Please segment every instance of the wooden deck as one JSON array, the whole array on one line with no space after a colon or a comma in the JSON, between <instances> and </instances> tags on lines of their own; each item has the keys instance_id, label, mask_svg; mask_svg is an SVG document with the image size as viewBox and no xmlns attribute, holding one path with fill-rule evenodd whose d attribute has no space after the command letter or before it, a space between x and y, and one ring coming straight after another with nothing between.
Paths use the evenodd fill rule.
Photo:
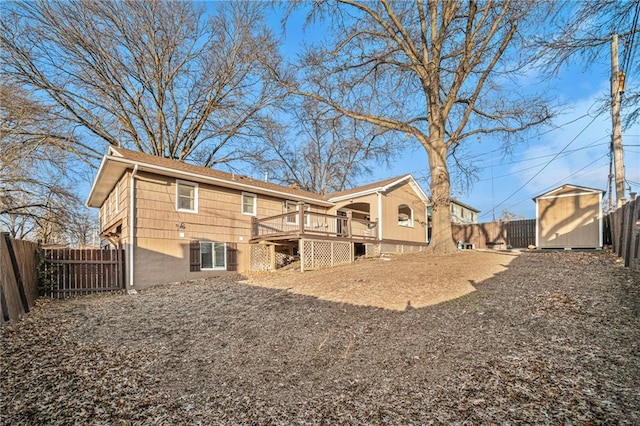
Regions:
<instances>
[{"instance_id":1,"label":"wooden deck","mask_svg":"<svg viewBox=\"0 0 640 426\"><path fill-rule=\"evenodd\" d=\"M377 240L377 222L351 218L347 216L340 216L304 211L287 213L259 219L253 218L251 242L297 239L305 237L310 237L349 240Z\"/></svg>"}]
</instances>

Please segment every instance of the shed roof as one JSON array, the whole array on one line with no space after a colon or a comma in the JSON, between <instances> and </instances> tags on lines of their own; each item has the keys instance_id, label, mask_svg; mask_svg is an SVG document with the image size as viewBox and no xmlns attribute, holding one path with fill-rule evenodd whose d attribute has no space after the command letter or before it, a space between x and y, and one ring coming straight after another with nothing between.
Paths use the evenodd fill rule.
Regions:
<instances>
[{"instance_id":1,"label":"shed roof","mask_svg":"<svg viewBox=\"0 0 640 426\"><path fill-rule=\"evenodd\" d=\"M577 185L569 184L565 184L561 186L539 195L533 198L533 201L536 201L541 198L553 197L554 196L565 193L581 193L590 194L597 193L604 194L606 191L594 188L586 187Z\"/></svg>"}]
</instances>

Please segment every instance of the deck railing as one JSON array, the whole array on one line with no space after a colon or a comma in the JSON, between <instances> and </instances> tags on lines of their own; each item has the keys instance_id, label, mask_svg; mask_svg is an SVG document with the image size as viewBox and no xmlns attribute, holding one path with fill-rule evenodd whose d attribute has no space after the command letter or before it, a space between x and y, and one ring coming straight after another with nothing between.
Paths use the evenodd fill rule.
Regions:
<instances>
[{"instance_id":1,"label":"deck railing","mask_svg":"<svg viewBox=\"0 0 640 426\"><path fill-rule=\"evenodd\" d=\"M252 238L288 236L316 235L343 238L366 239L375 239L377 235L377 222L353 218L346 216L341 216L305 211L298 211L259 219L253 218Z\"/></svg>"}]
</instances>

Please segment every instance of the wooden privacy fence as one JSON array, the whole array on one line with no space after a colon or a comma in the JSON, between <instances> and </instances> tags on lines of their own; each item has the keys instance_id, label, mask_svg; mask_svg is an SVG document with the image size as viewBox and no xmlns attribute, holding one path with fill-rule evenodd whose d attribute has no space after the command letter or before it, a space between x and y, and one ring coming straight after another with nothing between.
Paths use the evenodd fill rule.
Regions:
<instances>
[{"instance_id":1,"label":"wooden privacy fence","mask_svg":"<svg viewBox=\"0 0 640 426\"><path fill-rule=\"evenodd\" d=\"M43 295L56 298L120 290L124 288L125 276L124 250L120 249L103 250L99 249L43 249L43 262L41 266L41 290Z\"/></svg>"},{"instance_id":2,"label":"wooden privacy fence","mask_svg":"<svg viewBox=\"0 0 640 426\"><path fill-rule=\"evenodd\" d=\"M515 248L524 248L535 244L536 219L528 219L503 222L493 222L477 224L470 224L464 225L452 224L452 236L454 241L474 244L474 248L488 248L505 249L510 247Z\"/></svg>"},{"instance_id":3,"label":"wooden privacy fence","mask_svg":"<svg viewBox=\"0 0 640 426\"><path fill-rule=\"evenodd\" d=\"M38 295L37 253L38 245L32 242L12 239L7 232L0 235L0 309L2 317L2 322L19 319L32 308Z\"/></svg>"},{"instance_id":4,"label":"wooden privacy fence","mask_svg":"<svg viewBox=\"0 0 640 426\"><path fill-rule=\"evenodd\" d=\"M613 252L624 259L625 266L640 270L640 234L639 230L640 222L640 198L636 198L616 210L605 217L605 230L609 231L611 245Z\"/></svg>"}]
</instances>

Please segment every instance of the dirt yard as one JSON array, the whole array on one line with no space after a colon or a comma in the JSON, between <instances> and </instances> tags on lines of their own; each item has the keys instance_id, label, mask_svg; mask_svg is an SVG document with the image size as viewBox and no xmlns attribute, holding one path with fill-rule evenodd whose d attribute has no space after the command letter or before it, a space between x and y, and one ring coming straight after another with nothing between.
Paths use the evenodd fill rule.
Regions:
<instances>
[{"instance_id":1,"label":"dirt yard","mask_svg":"<svg viewBox=\"0 0 640 426\"><path fill-rule=\"evenodd\" d=\"M454 299L475 291L474 284L481 282L506 269L518 252L460 251L452 255L436 255L424 253L389 255L376 258L361 258L356 265L348 265L322 270L299 272L299 264L294 264L278 273L251 273L243 283L276 289L287 290L297 294L311 296L328 301L403 311L408 307L421 308Z\"/></svg>"},{"instance_id":2,"label":"dirt yard","mask_svg":"<svg viewBox=\"0 0 640 426\"><path fill-rule=\"evenodd\" d=\"M423 254L395 256L388 260L368 260L340 268L302 274L295 272L161 286L134 295L102 295L63 301L43 300L23 321L2 327L0 362L0 424L356 424L640 424L640 275L620 266L605 252L552 252L505 255L466 252L443 258Z\"/></svg>"}]
</instances>

